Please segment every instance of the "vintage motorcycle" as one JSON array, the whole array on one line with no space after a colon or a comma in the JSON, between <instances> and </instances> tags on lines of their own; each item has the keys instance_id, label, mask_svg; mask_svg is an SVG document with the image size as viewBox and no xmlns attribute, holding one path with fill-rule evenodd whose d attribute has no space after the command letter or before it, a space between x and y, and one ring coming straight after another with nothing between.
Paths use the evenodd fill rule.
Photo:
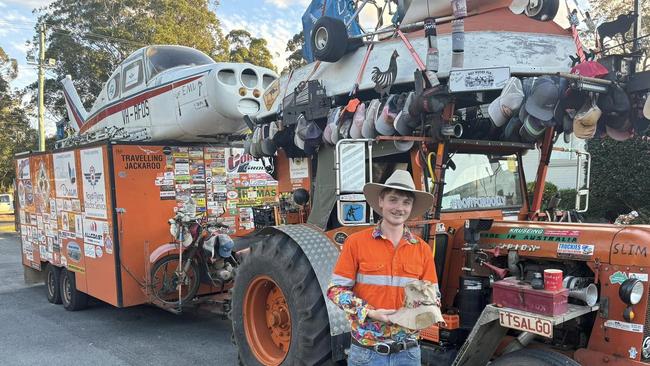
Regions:
<instances>
[{"instance_id":1,"label":"vintage motorcycle","mask_svg":"<svg viewBox=\"0 0 650 366\"><path fill-rule=\"evenodd\" d=\"M239 262L233 254L234 243L230 236L220 231L229 227L217 222L213 222L179 210L175 216L169 220L170 232L175 239L174 243L165 244L157 248L150 256L151 269L150 274L150 292L155 303L165 308L179 310L194 302L201 284L207 284L223 291L233 278L235 268Z\"/></svg>"}]
</instances>

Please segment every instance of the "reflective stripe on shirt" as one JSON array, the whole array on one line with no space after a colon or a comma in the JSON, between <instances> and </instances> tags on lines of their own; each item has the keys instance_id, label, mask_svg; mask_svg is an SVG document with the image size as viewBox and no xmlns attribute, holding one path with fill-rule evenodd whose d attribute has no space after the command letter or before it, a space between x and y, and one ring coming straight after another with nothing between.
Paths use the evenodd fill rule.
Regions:
<instances>
[{"instance_id":1,"label":"reflective stripe on shirt","mask_svg":"<svg viewBox=\"0 0 650 366\"><path fill-rule=\"evenodd\" d=\"M358 273L356 279L357 283L364 284L382 286L386 286L405 287L409 283L413 281L417 281L417 278L394 276L378 275L374 275L362 274Z\"/></svg>"},{"instance_id":2,"label":"reflective stripe on shirt","mask_svg":"<svg viewBox=\"0 0 650 366\"><path fill-rule=\"evenodd\" d=\"M333 274L332 273L331 281L330 281L333 285L340 286L352 287L355 285L355 281L352 279L347 278L339 275Z\"/></svg>"}]
</instances>

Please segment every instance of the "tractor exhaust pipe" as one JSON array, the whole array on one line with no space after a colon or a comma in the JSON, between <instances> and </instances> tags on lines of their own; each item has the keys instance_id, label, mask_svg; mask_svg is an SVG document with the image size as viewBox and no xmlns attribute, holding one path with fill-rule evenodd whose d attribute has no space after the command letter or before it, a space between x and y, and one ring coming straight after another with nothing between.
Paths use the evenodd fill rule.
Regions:
<instances>
[{"instance_id":1,"label":"tractor exhaust pipe","mask_svg":"<svg viewBox=\"0 0 650 366\"><path fill-rule=\"evenodd\" d=\"M457 123L455 124L443 124L441 128L441 133L443 136L450 137L459 138L461 137L463 132L463 128L461 124Z\"/></svg>"}]
</instances>

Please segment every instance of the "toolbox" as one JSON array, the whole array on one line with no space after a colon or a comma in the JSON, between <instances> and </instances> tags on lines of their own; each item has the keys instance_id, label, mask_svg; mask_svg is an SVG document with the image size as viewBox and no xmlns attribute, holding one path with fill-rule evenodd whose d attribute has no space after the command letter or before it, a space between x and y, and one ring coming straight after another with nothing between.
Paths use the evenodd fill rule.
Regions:
<instances>
[{"instance_id":1,"label":"toolbox","mask_svg":"<svg viewBox=\"0 0 650 366\"><path fill-rule=\"evenodd\" d=\"M498 281L493 283L493 302L498 306L508 307L544 315L553 316L562 314L566 312L568 308L568 290L564 288L554 291L550 291L539 289L533 289L530 284L520 281L513 277Z\"/></svg>"}]
</instances>

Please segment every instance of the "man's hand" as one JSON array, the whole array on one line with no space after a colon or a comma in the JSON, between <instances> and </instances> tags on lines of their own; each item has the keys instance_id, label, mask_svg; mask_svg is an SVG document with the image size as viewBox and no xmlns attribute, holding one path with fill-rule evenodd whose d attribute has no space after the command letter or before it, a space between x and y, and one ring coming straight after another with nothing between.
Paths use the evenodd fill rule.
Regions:
<instances>
[{"instance_id":1,"label":"man's hand","mask_svg":"<svg viewBox=\"0 0 650 366\"><path fill-rule=\"evenodd\" d=\"M381 321L383 322L390 323L388 316L393 314L397 311L395 310L383 309L372 309L374 310L369 310L367 316L375 320Z\"/></svg>"}]
</instances>

